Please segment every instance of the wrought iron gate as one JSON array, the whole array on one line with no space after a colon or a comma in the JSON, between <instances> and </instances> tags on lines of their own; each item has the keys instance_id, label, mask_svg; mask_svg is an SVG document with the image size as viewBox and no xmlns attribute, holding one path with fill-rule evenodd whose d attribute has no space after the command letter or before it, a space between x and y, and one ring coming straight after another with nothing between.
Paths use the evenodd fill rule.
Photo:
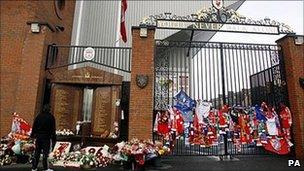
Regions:
<instances>
[{"instance_id":1,"label":"wrought iron gate","mask_svg":"<svg viewBox=\"0 0 304 171\"><path fill-rule=\"evenodd\" d=\"M237 105L246 106L252 106L260 103L264 101L272 105L276 105L281 102L287 103L286 85L283 67L283 61L281 57L280 48L276 45L230 43L208 42L190 42L184 41L180 42L176 41L156 40L155 59L154 110L166 110L168 106L174 104L174 97L180 90L184 90L191 98L204 100L212 103L217 110L224 104L231 106ZM241 150L237 151L235 146L231 143L227 142L227 137L221 145L205 148L198 145L187 144L184 137L176 142L173 155L206 155L237 154L263 154L268 153L259 147L247 145L242 145Z\"/></svg>"}]
</instances>

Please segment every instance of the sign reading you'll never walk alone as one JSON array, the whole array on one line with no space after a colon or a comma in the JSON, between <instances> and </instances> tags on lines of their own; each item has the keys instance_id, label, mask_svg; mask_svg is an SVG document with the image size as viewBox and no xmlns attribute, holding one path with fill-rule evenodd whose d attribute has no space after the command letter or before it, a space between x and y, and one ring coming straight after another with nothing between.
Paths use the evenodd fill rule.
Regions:
<instances>
[{"instance_id":1,"label":"sign reading you'll never walk alone","mask_svg":"<svg viewBox=\"0 0 304 171\"><path fill-rule=\"evenodd\" d=\"M170 29L185 29L196 30L211 31L232 32L257 33L260 34L262 33L265 34L279 34L279 28L276 26L261 26L253 25L233 24L212 23L202 22L181 21L176 21L158 20L157 23L157 28Z\"/></svg>"},{"instance_id":2,"label":"sign reading you'll never walk alone","mask_svg":"<svg viewBox=\"0 0 304 171\"><path fill-rule=\"evenodd\" d=\"M155 26L159 29L167 29L190 30L215 31L226 32L256 33L257 34L271 34L292 33L292 31L288 25L266 18L262 20L253 20L242 16L234 10L225 8L223 0L212 0L213 7L209 8L208 10L204 9L199 11L198 13L185 16L180 16L174 15L170 13L166 13L158 15L152 15L145 18L141 23L141 25L151 26Z\"/></svg>"}]
</instances>

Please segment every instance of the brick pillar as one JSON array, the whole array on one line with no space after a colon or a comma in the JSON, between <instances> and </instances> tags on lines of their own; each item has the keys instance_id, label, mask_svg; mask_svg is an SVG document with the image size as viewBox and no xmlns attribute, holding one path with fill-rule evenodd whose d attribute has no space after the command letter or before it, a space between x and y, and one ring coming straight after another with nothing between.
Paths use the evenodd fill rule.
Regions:
<instances>
[{"instance_id":1,"label":"brick pillar","mask_svg":"<svg viewBox=\"0 0 304 171\"><path fill-rule=\"evenodd\" d=\"M40 111L40 107L41 101L43 97L43 92L42 94L43 89L44 69L46 56L47 46L46 41L48 32L51 32L44 26L43 26L40 33L37 34L31 33L30 29L29 29L24 41L24 45L22 51L22 58L20 62L22 63L21 68L20 77L18 81L16 95L16 102L15 111L20 114L28 122L32 123L35 115Z\"/></svg>"},{"instance_id":2,"label":"brick pillar","mask_svg":"<svg viewBox=\"0 0 304 171\"><path fill-rule=\"evenodd\" d=\"M129 119L129 133L128 137L130 141L132 138L147 139L152 139L153 108L153 104L154 72L154 40L155 28L148 28L147 37L140 37L140 28L136 27L132 27L132 58L131 75L130 96ZM136 83L136 74L148 75L148 83L146 87L142 88L138 87Z\"/></svg>"},{"instance_id":3,"label":"brick pillar","mask_svg":"<svg viewBox=\"0 0 304 171\"><path fill-rule=\"evenodd\" d=\"M295 45L294 41L295 35L288 35L276 41L282 47L283 57L285 65L286 78L289 98L290 105L290 109L292 113L293 125L292 130L293 130L296 158L304 160L304 89L300 87L299 78L304 78L304 44L300 45Z\"/></svg>"}]
</instances>

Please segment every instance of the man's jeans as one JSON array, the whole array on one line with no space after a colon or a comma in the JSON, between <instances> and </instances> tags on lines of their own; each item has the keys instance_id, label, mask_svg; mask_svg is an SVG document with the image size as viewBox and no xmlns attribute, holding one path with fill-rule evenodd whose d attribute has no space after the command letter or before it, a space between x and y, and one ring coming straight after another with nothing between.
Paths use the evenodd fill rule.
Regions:
<instances>
[{"instance_id":1,"label":"man's jeans","mask_svg":"<svg viewBox=\"0 0 304 171\"><path fill-rule=\"evenodd\" d=\"M35 146L36 146L34 155L32 163L32 168L35 169L36 169L38 165L41 152L43 153L43 169L46 170L48 169L48 161L47 161L50 149L50 138L42 135L38 135L36 139L36 143Z\"/></svg>"}]
</instances>

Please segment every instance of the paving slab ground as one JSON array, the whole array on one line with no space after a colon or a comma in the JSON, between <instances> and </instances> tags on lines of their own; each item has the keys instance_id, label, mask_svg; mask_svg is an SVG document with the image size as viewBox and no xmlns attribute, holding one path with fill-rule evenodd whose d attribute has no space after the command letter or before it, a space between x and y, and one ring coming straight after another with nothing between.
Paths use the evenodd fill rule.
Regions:
<instances>
[{"instance_id":1,"label":"paving slab ground","mask_svg":"<svg viewBox=\"0 0 304 171\"><path fill-rule=\"evenodd\" d=\"M139 170L154 171L216 171L277 171L304 171L304 161L299 161L301 166L299 167L288 167L288 159L294 159L290 157L266 156L248 156L236 156L231 159L220 160L220 158L215 156L174 156L166 157L162 158L160 163L155 166L149 166L144 169ZM15 165L0 167L0 171L13 171L17 170L24 171L30 171L32 167L28 164L17 164ZM88 170L106 171L125 170L120 166L116 165L112 165L104 168L90 169L85 169ZM56 171L62 171L66 170L70 171L77 170L85 170L83 169L75 169L59 167L52 167ZM38 170L42 170L41 166Z\"/></svg>"}]
</instances>

